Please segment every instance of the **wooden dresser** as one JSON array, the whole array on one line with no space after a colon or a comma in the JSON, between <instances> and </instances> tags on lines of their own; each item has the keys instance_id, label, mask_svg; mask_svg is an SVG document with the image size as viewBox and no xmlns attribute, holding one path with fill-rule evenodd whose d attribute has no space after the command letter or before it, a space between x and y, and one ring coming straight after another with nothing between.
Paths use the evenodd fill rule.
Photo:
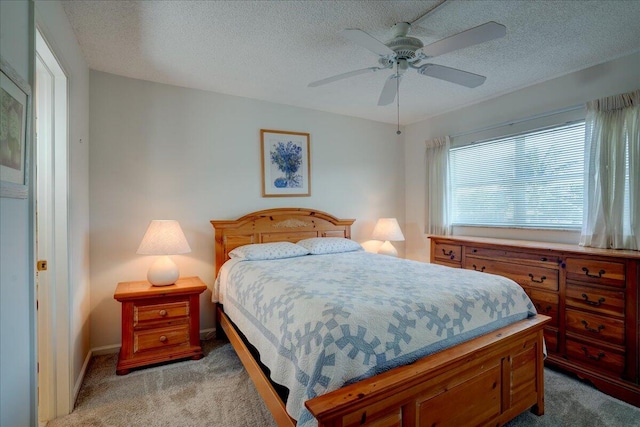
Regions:
<instances>
[{"instance_id":1,"label":"wooden dresser","mask_svg":"<svg viewBox=\"0 0 640 427\"><path fill-rule=\"evenodd\" d=\"M639 353L640 349L640 319L639 310L640 252L588 248L572 245L513 240L467 237L449 237L431 236L431 262L458 268L465 268L508 277L520 284L533 301L538 312L553 317L545 328L544 335L548 353L547 364L562 368L590 381L601 391L640 407Z\"/></svg>"}]
</instances>

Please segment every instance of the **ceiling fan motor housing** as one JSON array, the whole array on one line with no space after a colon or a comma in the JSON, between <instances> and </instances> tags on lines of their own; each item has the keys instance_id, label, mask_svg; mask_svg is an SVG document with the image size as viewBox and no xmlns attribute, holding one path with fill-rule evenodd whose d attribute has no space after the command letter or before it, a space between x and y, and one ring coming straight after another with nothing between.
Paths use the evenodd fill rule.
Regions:
<instances>
[{"instance_id":1,"label":"ceiling fan motor housing","mask_svg":"<svg viewBox=\"0 0 640 427\"><path fill-rule=\"evenodd\" d=\"M396 62L401 59L408 60L413 60L416 56L416 51L423 47L423 42L416 38L405 36L399 36L386 43L387 46L396 53L396 57L394 59L384 58L384 57L379 60L380 64L385 67Z\"/></svg>"}]
</instances>

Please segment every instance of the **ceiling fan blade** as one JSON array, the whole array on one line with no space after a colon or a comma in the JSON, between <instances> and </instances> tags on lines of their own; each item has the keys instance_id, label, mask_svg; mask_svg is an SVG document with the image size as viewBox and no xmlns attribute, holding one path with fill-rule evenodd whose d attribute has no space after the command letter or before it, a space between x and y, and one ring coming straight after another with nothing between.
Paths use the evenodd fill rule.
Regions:
<instances>
[{"instance_id":1,"label":"ceiling fan blade","mask_svg":"<svg viewBox=\"0 0 640 427\"><path fill-rule=\"evenodd\" d=\"M395 52L387 46L364 31L357 29L346 29L339 32L342 36L359 45L381 56L386 56L391 55L395 56Z\"/></svg>"},{"instance_id":2,"label":"ceiling fan blade","mask_svg":"<svg viewBox=\"0 0 640 427\"><path fill-rule=\"evenodd\" d=\"M446 38L426 46L418 50L427 57L432 57L444 54L456 50L461 49L492 40L506 36L506 28L504 25L491 21L481 25Z\"/></svg>"},{"instance_id":3,"label":"ceiling fan blade","mask_svg":"<svg viewBox=\"0 0 640 427\"><path fill-rule=\"evenodd\" d=\"M386 68L374 67L368 67L370 68L361 69L352 71L345 73L340 74L313 82L308 84L308 87L315 87L330 83L336 81L358 75L378 71Z\"/></svg>"},{"instance_id":4,"label":"ceiling fan blade","mask_svg":"<svg viewBox=\"0 0 640 427\"><path fill-rule=\"evenodd\" d=\"M426 64L418 68L418 73L427 76L447 81L453 83L471 88L474 88L483 84L487 77L457 69L434 64Z\"/></svg>"},{"instance_id":5,"label":"ceiling fan blade","mask_svg":"<svg viewBox=\"0 0 640 427\"><path fill-rule=\"evenodd\" d=\"M391 104L395 99L397 93L397 89L399 82L397 79L401 79L402 75L394 73L387 79L384 85L378 101L378 106L383 106Z\"/></svg>"}]
</instances>

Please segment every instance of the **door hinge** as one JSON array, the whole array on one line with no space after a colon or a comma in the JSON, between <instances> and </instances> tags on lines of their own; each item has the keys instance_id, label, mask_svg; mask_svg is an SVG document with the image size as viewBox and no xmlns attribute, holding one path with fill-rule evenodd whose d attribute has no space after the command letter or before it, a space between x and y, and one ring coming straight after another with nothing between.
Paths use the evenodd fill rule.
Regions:
<instances>
[{"instance_id":1,"label":"door hinge","mask_svg":"<svg viewBox=\"0 0 640 427\"><path fill-rule=\"evenodd\" d=\"M47 261L45 260L38 260L37 263L37 270L40 271L46 271L47 269Z\"/></svg>"}]
</instances>

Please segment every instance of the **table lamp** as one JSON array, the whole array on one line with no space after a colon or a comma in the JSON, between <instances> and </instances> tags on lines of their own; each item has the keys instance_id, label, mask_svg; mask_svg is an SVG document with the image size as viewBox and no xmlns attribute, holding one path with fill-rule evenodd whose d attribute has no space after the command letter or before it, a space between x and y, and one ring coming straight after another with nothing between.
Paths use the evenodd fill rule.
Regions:
<instances>
[{"instance_id":1,"label":"table lamp","mask_svg":"<svg viewBox=\"0 0 640 427\"><path fill-rule=\"evenodd\" d=\"M152 220L149 225L138 249L136 253L144 255L161 255L150 267L147 274L147 278L150 283L155 286L165 286L174 284L179 277L179 270L177 265L172 261L168 255L190 253L191 249L177 220Z\"/></svg>"},{"instance_id":2,"label":"table lamp","mask_svg":"<svg viewBox=\"0 0 640 427\"><path fill-rule=\"evenodd\" d=\"M378 250L379 255L380 254L395 256L399 255L396 249L389 241L404 241L405 239L396 218L380 218L377 222L373 230L372 239L384 241Z\"/></svg>"}]
</instances>

